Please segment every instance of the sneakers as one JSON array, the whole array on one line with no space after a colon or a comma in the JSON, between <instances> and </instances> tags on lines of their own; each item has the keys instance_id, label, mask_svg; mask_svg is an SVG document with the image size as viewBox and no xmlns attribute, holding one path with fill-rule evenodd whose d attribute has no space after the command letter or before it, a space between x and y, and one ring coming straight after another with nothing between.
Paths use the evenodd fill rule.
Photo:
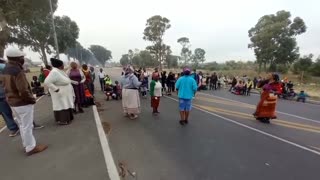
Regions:
<instances>
[{"instance_id":1,"label":"sneakers","mask_svg":"<svg viewBox=\"0 0 320 180\"><path fill-rule=\"evenodd\" d=\"M10 132L9 137L14 137L18 135L20 131L19 129L15 131L11 131L11 134Z\"/></svg>"},{"instance_id":2,"label":"sneakers","mask_svg":"<svg viewBox=\"0 0 320 180\"><path fill-rule=\"evenodd\" d=\"M34 124L34 129L36 130L44 128L44 126L36 124Z\"/></svg>"},{"instance_id":3,"label":"sneakers","mask_svg":"<svg viewBox=\"0 0 320 180\"><path fill-rule=\"evenodd\" d=\"M34 154L39 153L47 149L49 147L46 145L36 145L34 149L29 152L26 153L27 156L30 156Z\"/></svg>"}]
</instances>

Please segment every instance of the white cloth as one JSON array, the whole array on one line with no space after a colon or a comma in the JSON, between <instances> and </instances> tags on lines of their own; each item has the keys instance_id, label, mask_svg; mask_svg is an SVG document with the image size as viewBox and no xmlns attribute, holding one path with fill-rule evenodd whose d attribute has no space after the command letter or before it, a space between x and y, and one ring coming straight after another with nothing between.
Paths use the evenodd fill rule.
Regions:
<instances>
[{"instance_id":1,"label":"white cloth","mask_svg":"<svg viewBox=\"0 0 320 180\"><path fill-rule=\"evenodd\" d=\"M154 96L159 97L163 96L162 95L162 85L159 81L157 82L156 83L154 89Z\"/></svg>"},{"instance_id":2,"label":"white cloth","mask_svg":"<svg viewBox=\"0 0 320 180\"><path fill-rule=\"evenodd\" d=\"M12 107L12 109L15 115L19 126L23 147L25 147L26 152L29 152L35 148L36 144L35 137L34 139L33 132L33 124L34 118L33 120L34 114L34 105L25 105L27 106Z\"/></svg>"},{"instance_id":3,"label":"white cloth","mask_svg":"<svg viewBox=\"0 0 320 180\"><path fill-rule=\"evenodd\" d=\"M66 73L62 70L56 69L58 68L53 68L53 69L50 73L46 79L44 83L49 87L49 90L51 95L53 107L53 111L57 111L69 109L73 109L74 107L75 94L73 88L71 84L71 81ZM60 91L56 92L55 91L59 90Z\"/></svg>"},{"instance_id":4,"label":"white cloth","mask_svg":"<svg viewBox=\"0 0 320 180\"><path fill-rule=\"evenodd\" d=\"M100 79L104 79L106 75L104 71L103 72L99 72L98 75Z\"/></svg>"}]
</instances>

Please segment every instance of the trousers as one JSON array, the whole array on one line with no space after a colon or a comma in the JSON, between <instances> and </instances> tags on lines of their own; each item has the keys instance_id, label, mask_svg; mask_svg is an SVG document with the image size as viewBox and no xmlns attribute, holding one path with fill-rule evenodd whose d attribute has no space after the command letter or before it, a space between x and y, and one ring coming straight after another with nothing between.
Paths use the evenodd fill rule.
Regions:
<instances>
[{"instance_id":1,"label":"trousers","mask_svg":"<svg viewBox=\"0 0 320 180\"><path fill-rule=\"evenodd\" d=\"M34 149L36 145L36 141L33 135L33 126L34 110L34 105L25 105L27 106L12 107L12 109L15 114L18 124L20 128L20 132L23 145L27 153Z\"/></svg>"},{"instance_id":2,"label":"trousers","mask_svg":"<svg viewBox=\"0 0 320 180\"><path fill-rule=\"evenodd\" d=\"M0 112L2 115L7 127L10 131L17 131L19 128L17 124L15 123L12 113L12 111L8 103L4 100L0 100Z\"/></svg>"}]
</instances>

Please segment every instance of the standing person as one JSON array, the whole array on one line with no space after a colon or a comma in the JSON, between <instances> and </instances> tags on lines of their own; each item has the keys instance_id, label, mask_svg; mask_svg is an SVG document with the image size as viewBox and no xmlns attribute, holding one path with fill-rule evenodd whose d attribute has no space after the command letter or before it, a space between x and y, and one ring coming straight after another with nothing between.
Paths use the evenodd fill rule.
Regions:
<instances>
[{"instance_id":1,"label":"standing person","mask_svg":"<svg viewBox=\"0 0 320 180\"><path fill-rule=\"evenodd\" d=\"M105 81L104 81L106 74L101 67L100 70L98 74L100 84L101 88L101 91L104 91L105 87Z\"/></svg>"},{"instance_id":2,"label":"standing person","mask_svg":"<svg viewBox=\"0 0 320 180\"><path fill-rule=\"evenodd\" d=\"M234 76L231 83L231 86L229 90L229 91L233 90L233 89L237 84L238 82L236 78Z\"/></svg>"},{"instance_id":3,"label":"standing person","mask_svg":"<svg viewBox=\"0 0 320 180\"><path fill-rule=\"evenodd\" d=\"M31 89L23 69L24 59L25 54L19 50L15 48L9 48L5 51L8 59L8 63L3 71L3 76L1 77L4 87L6 94L6 98L8 103L11 107L16 116L17 122L18 122L22 141L25 151L28 156L45 150L49 147L45 145L36 144L36 141L33 135L34 108L36 101L31 91Z\"/></svg>"},{"instance_id":4,"label":"standing person","mask_svg":"<svg viewBox=\"0 0 320 180\"><path fill-rule=\"evenodd\" d=\"M154 75L158 75L160 79L160 74L158 69L157 66L154 70L153 74L152 72L152 77L153 79Z\"/></svg>"},{"instance_id":5,"label":"standing person","mask_svg":"<svg viewBox=\"0 0 320 180\"><path fill-rule=\"evenodd\" d=\"M83 73L78 67L77 63L75 62L71 62L70 64L71 70L70 68L67 72L68 77L70 78L74 93L75 93L75 100L74 113L78 113L76 112L82 113L84 112L82 108L85 102L85 91L84 87L85 77Z\"/></svg>"},{"instance_id":6,"label":"standing person","mask_svg":"<svg viewBox=\"0 0 320 180\"><path fill-rule=\"evenodd\" d=\"M149 76L150 76L148 72L147 73L146 68L143 68L143 75L147 84L147 92L149 89Z\"/></svg>"},{"instance_id":7,"label":"standing person","mask_svg":"<svg viewBox=\"0 0 320 180\"><path fill-rule=\"evenodd\" d=\"M211 77L212 90L215 89L213 90L217 90L217 84L218 78L216 72L214 72Z\"/></svg>"},{"instance_id":8,"label":"standing person","mask_svg":"<svg viewBox=\"0 0 320 180\"><path fill-rule=\"evenodd\" d=\"M59 60L60 59L51 58L50 60L53 67L54 67L47 78L46 77L45 83L49 88L50 94L51 92L53 110L54 112L55 121L60 125L66 125L70 124L73 119L74 119L72 110L74 109L74 101L75 95L69 76L64 71L64 66L63 61Z\"/></svg>"},{"instance_id":9,"label":"standing person","mask_svg":"<svg viewBox=\"0 0 320 180\"><path fill-rule=\"evenodd\" d=\"M84 85L87 87L90 87L91 82L92 84L91 73L87 65L88 64L83 64L82 67L82 71L85 77L85 81ZM91 88L90 90L89 88L91 94L94 92L91 92Z\"/></svg>"},{"instance_id":10,"label":"standing person","mask_svg":"<svg viewBox=\"0 0 320 180\"><path fill-rule=\"evenodd\" d=\"M199 83L199 76L196 71L196 69L194 69L192 75L191 73L191 77L193 77L196 82L197 86ZM195 98L196 92L195 90L193 98ZM183 73L184 75L184 72Z\"/></svg>"},{"instance_id":11,"label":"standing person","mask_svg":"<svg viewBox=\"0 0 320 180\"><path fill-rule=\"evenodd\" d=\"M141 83L138 79L134 74L134 70L132 66L128 66L125 71L125 75L122 79L121 81L122 93L122 100L123 110L126 117L128 117L133 120L134 119L138 118L138 114L140 113L140 101L138 88L140 87Z\"/></svg>"},{"instance_id":12,"label":"standing person","mask_svg":"<svg viewBox=\"0 0 320 180\"><path fill-rule=\"evenodd\" d=\"M168 89L168 95L171 95L172 92L174 92L174 88L175 80L174 74L171 72L170 71L166 81Z\"/></svg>"},{"instance_id":13,"label":"standing person","mask_svg":"<svg viewBox=\"0 0 320 180\"><path fill-rule=\"evenodd\" d=\"M254 77L253 82L253 89L256 89L258 81L257 77Z\"/></svg>"},{"instance_id":14,"label":"standing person","mask_svg":"<svg viewBox=\"0 0 320 180\"><path fill-rule=\"evenodd\" d=\"M94 67L91 66L90 68L90 72L91 80L92 80L90 84L90 88L92 92L93 97L94 95L95 88L94 84L96 77L95 71Z\"/></svg>"},{"instance_id":15,"label":"standing person","mask_svg":"<svg viewBox=\"0 0 320 180\"><path fill-rule=\"evenodd\" d=\"M163 92L166 91L166 80L167 78L166 71L163 71L161 74L161 78L162 90ZM159 76L158 79L159 81ZM156 73L155 74L156 76Z\"/></svg>"},{"instance_id":16,"label":"standing person","mask_svg":"<svg viewBox=\"0 0 320 180\"><path fill-rule=\"evenodd\" d=\"M202 90L202 86L203 82L202 84L203 76L202 71L200 71L198 75L199 79L198 85L198 89L199 91Z\"/></svg>"},{"instance_id":17,"label":"standing person","mask_svg":"<svg viewBox=\"0 0 320 180\"><path fill-rule=\"evenodd\" d=\"M184 75L177 80L176 84L176 88L178 92L179 101L180 119L182 119L178 122L182 125L188 124L189 113L192 107L192 99L194 94L197 90L198 87L196 82L192 76L190 76L190 70L189 68L185 68L184 71Z\"/></svg>"},{"instance_id":18,"label":"standing person","mask_svg":"<svg viewBox=\"0 0 320 180\"><path fill-rule=\"evenodd\" d=\"M160 101L160 97L162 96L162 85L159 81L159 76L156 76L156 73L154 78L153 76L153 79L150 84L150 88L151 102L151 106L153 109L153 115L157 115L159 113L158 109Z\"/></svg>"},{"instance_id":19,"label":"standing person","mask_svg":"<svg viewBox=\"0 0 320 180\"><path fill-rule=\"evenodd\" d=\"M147 96L148 82L147 78L144 77L144 73L141 73L140 78L141 85L140 88L141 93L142 97L145 97L146 99Z\"/></svg>"}]
</instances>

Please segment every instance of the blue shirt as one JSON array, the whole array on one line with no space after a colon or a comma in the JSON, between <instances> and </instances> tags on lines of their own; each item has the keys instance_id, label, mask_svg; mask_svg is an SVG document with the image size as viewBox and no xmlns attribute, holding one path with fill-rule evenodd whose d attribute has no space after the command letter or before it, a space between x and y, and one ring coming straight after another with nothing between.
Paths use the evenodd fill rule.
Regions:
<instances>
[{"instance_id":1,"label":"blue shirt","mask_svg":"<svg viewBox=\"0 0 320 180\"><path fill-rule=\"evenodd\" d=\"M176 83L176 89L178 89L178 97L184 99L192 99L194 95L194 94L197 90L198 87L196 82L194 78L191 75L187 76L186 75L181 77L180 77Z\"/></svg>"}]
</instances>

